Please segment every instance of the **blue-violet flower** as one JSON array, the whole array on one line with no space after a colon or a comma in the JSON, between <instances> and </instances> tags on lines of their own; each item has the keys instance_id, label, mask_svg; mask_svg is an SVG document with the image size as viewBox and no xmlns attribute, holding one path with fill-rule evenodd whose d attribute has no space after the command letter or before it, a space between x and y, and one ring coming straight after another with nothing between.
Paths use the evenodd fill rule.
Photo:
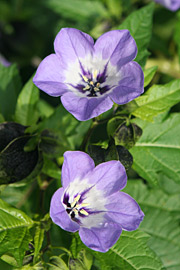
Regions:
<instances>
[{"instance_id":1,"label":"blue-violet flower","mask_svg":"<svg viewBox=\"0 0 180 270\"><path fill-rule=\"evenodd\" d=\"M168 9L172 11L175 11L179 9L180 7L180 0L154 0L158 3L161 4L167 8Z\"/></svg>"},{"instance_id":2,"label":"blue-violet flower","mask_svg":"<svg viewBox=\"0 0 180 270\"><path fill-rule=\"evenodd\" d=\"M113 101L118 104L123 104L127 103L140 95L143 91L144 78L142 69L138 63L131 61L136 57L137 51L137 47L135 41L130 34L128 30L114 30L106 33L97 39L95 45L93 38L87 34L76 29L70 28L63 28L56 36L54 44L55 53L48 56L41 62L34 77L33 81L35 85L48 94L56 97L61 95L61 101L64 107L79 120L84 121L97 116L113 107Z\"/></svg>"},{"instance_id":3,"label":"blue-violet flower","mask_svg":"<svg viewBox=\"0 0 180 270\"><path fill-rule=\"evenodd\" d=\"M75 232L79 230L79 234L82 241L85 245L94 250L102 252L106 252L115 244L123 230L131 231L137 229L144 216L144 215L136 201L127 194L118 190L125 188L127 181L126 171L120 162L115 160L102 163L95 167L94 162L86 153L78 151L67 151L64 155L64 161L62 169L62 187L57 190L52 197L50 209L50 215L54 223L55 223L63 229L71 232Z\"/></svg>"}]
</instances>

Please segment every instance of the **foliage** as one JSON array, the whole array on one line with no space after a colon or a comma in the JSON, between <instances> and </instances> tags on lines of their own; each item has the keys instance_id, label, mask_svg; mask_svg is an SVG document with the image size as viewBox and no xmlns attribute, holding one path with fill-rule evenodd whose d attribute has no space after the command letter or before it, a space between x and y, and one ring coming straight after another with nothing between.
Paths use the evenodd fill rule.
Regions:
<instances>
[{"instance_id":1,"label":"foliage","mask_svg":"<svg viewBox=\"0 0 180 270\"><path fill-rule=\"evenodd\" d=\"M150 0L49 0L32 1L0 0L0 54L13 64L7 67L0 63L0 209L0 269L8 270L15 269L54 270L58 269L85 270L109 270L113 269L128 270L180 270L180 222L180 171L179 167L180 153L180 78L179 70L180 48L180 11L172 12ZM58 98L52 98L40 91L32 82L33 75L41 60L53 51L53 41L57 32L63 27L74 27L91 34L95 40L102 34L113 29L128 29L136 41L138 49L136 60L143 68L145 93L122 107L115 104L111 110L92 120L81 122L76 119L64 109ZM138 231L129 232L124 231L114 246L106 253L95 252L87 248L76 235L65 231L53 224L49 216L49 206L52 195L61 185L61 170L63 162L63 153L68 150L77 150L84 151L91 155L96 164L113 159L120 160L125 167L129 178L125 191L137 201L146 215Z\"/></svg>"}]
</instances>

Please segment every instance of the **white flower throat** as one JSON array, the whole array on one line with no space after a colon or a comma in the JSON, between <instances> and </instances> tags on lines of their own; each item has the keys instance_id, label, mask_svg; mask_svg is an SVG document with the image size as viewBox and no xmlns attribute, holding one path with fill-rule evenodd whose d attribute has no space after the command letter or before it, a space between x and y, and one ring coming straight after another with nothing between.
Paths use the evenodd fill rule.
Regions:
<instances>
[{"instance_id":1,"label":"white flower throat","mask_svg":"<svg viewBox=\"0 0 180 270\"><path fill-rule=\"evenodd\" d=\"M62 202L66 211L69 216L73 221L78 223L81 226L89 228L89 227L93 226L97 226L102 223L104 219L104 215L107 209L105 207L107 201L103 194L101 190L97 190L96 185L93 184L93 185L88 182L87 179L81 180L77 179L70 183L70 184L66 189L62 198Z\"/></svg>"},{"instance_id":2,"label":"white flower throat","mask_svg":"<svg viewBox=\"0 0 180 270\"><path fill-rule=\"evenodd\" d=\"M117 86L119 82L122 78L120 71L118 71L116 66L111 65L111 63L97 57L87 56L86 58L77 60L77 61L70 65L65 73L66 81L67 85L68 85L70 90L76 93L76 95L83 97L85 96L90 98L99 97L107 93L109 93Z\"/></svg>"}]
</instances>

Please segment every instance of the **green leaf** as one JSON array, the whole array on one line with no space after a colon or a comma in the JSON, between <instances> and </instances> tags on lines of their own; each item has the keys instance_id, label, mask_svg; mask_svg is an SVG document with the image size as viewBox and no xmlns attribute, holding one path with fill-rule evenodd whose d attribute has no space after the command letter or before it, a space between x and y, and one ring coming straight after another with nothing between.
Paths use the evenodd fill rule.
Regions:
<instances>
[{"instance_id":1,"label":"green leaf","mask_svg":"<svg viewBox=\"0 0 180 270\"><path fill-rule=\"evenodd\" d=\"M35 124L37 121L39 117L39 114L37 110L37 105L39 98L39 91L37 87L33 84L32 78L31 77L27 83L26 83L18 97L15 114L15 121L16 121L21 124L26 126Z\"/></svg>"},{"instance_id":2,"label":"green leaf","mask_svg":"<svg viewBox=\"0 0 180 270\"><path fill-rule=\"evenodd\" d=\"M100 17L104 17L108 16L108 14L101 2L95 1L74 0L70 0L66 1L62 0L46 0L46 5L58 14L69 19L72 19L78 21L85 22L83 21L88 21L88 19L93 18L93 20Z\"/></svg>"},{"instance_id":3,"label":"green leaf","mask_svg":"<svg viewBox=\"0 0 180 270\"><path fill-rule=\"evenodd\" d=\"M34 255L33 262L36 263L38 259L39 253L43 243L44 237L44 231L45 233L44 229L43 229L39 226L37 226L35 231L34 240Z\"/></svg>"},{"instance_id":4,"label":"green leaf","mask_svg":"<svg viewBox=\"0 0 180 270\"><path fill-rule=\"evenodd\" d=\"M112 15L113 16L117 17L119 19L121 16L123 10L122 8L122 4L120 0L106 0L106 4L109 10L109 11Z\"/></svg>"},{"instance_id":5,"label":"green leaf","mask_svg":"<svg viewBox=\"0 0 180 270\"><path fill-rule=\"evenodd\" d=\"M42 99L39 99L37 106L37 108L41 117L43 118L46 117L48 118L49 117L54 113L54 109L49 103Z\"/></svg>"},{"instance_id":6,"label":"green leaf","mask_svg":"<svg viewBox=\"0 0 180 270\"><path fill-rule=\"evenodd\" d=\"M62 156L65 151L68 150L69 150L67 143L66 138L63 134L58 131L59 132L54 132L47 129L43 131L40 136L40 149L49 157L57 157Z\"/></svg>"},{"instance_id":7,"label":"green leaf","mask_svg":"<svg viewBox=\"0 0 180 270\"><path fill-rule=\"evenodd\" d=\"M19 94L21 87L21 81L18 70L15 64L8 67L4 67L4 66L0 64L0 83L1 81L0 88L0 113L3 115L6 120L12 120L16 104L18 94Z\"/></svg>"},{"instance_id":8,"label":"green leaf","mask_svg":"<svg viewBox=\"0 0 180 270\"><path fill-rule=\"evenodd\" d=\"M150 83L154 76L158 68L157 66L152 66L154 67L151 67L145 70L144 73L144 87L145 87Z\"/></svg>"},{"instance_id":9,"label":"green leaf","mask_svg":"<svg viewBox=\"0 0 180 270\"><path fill-rule=\"evenodd\" d=\"M180 269L180 229L178 220L180 215L180 202L179 197L180 193L175 195L166 195L163 191L150 189L140 181L134 181L128 181L127 186L124 191L127 192L136 199L138 203L141 207L145 214L144 219L140 226L140 229L152 236L151 237L148 242L149 245L156 253L161 259L163 263L167 270L175 270Z\"/></svg>"},{"instance_id":10,"label":"green leaf","mask_svg":"<svg viewBox=\"0 0 180 270\"><path fill-rule=\"evenodd\" d=\"M162 176L160 173L158 180L159 178L159 184L162 190L168 194L175 194L179 193L180 195L180 184L176 182L175 182L170 178L162 174Z\"/></svg>"},{"instance_id":11,"label":"green leaf","mask_svg":"<svg viewBox=\"0 0 180 270\"><path fill-rule=\"evenodd\" d=\"M152 3L148 5L136 11L135 11L127 17L124 21L118 28L119 29L128 29L135 40L138 48L138 54L135 60L136 61L141 65L144 66L149 53L147 50L148 45L150 41L152 32L152 19L154 8L154 3Z\"/></svg>"},{"instance_id":12,"label":"green leaf","mask_svg":"<svg viewBox=\"0 0 180 270\"><path fill-rule=\"evenodd\" d=\"M93 258L92 256L87 250L83 249L78 253L77 258L78 259L73 259L71 258L69 262L69 269L72 270L90 270L92 266Z\"/></svg>"},{"instance_id":13,"label":"green leaf","mask_svg":"<svg viewBox=\"0 0 180 270\"><path fill-rule=\"evenodd\" d=\"M81 122L76 119L70 114L66 111L62 105L61 105L56 108L54 112L49 118L45 119L44 120L39 126L39 131L43 131L44 129L48 129L51 131L56 133L61 139L63 143L64 147L66 147L70 150L74 150L80 146L83 140L85 134L89 128L91 124L91 120L87 121Z\"/></svg>"},{"instance_id":14,"label":"green leaf","mask_svg":"<svg viewBox=\"0 0 180 270\"><path fill-rule=\"evenodd\" d=\"M147 242L149 236L143 232L136 230L137 231L129 232L123 231L119 239L113 247L105 254L93 252L94 255L99 262L101 269L112 270L149 270L147 269L155 270L159 270L163 269L162 264L160 260L152 250L148 247Z\"/></svg>"},{"instance_id":15,"label":"green leaf","mask_svg":"<svg viewBox=\"0 0 180 270\"><path fill-rule=\"evenodd\" d=\"M24 267L12 269L15 270L44 270L45 269L42 262L38 262L37 264L32 265L30 264L22 266Z\"/></svg>"},{"instance_id":16,"label":"green leaf","mask_svg":"<svg viewBox=\"0 0 180 270\"><path fill-rule=\"evenodd\" d=\"M136 121L137 124L140 125L143 130L143 134L140 139L136 144L130 151L133 156L134 164L133 162L133 167L139 175L145 179L152 184L157 184L160 178L164 175L170 178L174 181L180 184L180 171L179 167L180 153L180 114L171 114L168 118L163 121L158 121L157 119L155 123L149 123L141 121Z\"/></svg>"},{"instance_id":17,"label":"green leaf","mask_svg":"<svg viewBox=\"0 0 180 270\"><path fill-rule=\"evenodd\" d=\"M45 156L43 160L44 161L43 164L42 172L50 177L54 178L58 180L62 179L61 178L61 171L60 169L55 162L54 162L50 159Z\"/></svg>"},{"instance_id":18,"label":"green leaf","mask_svg":"<svg viewBox=\"0 0 180 270\"><path fill-rule=\"evenodd\" d=\"M6 254L14 257L17 263L17 266L21 266L23 261L24 255L26 250L28 250L28 245L31 239L30 232L29 234L29 229L33 224L33 222L26 214L19 210L11 206L2 200L0 198L0 255Z\"/></svg>"},{"instance_id":19,"label":"green leaf","mask_svg":"<svg viewBox=\"0 0 180 270\"><path fill-rule=\"evenodd\" d=\"M50 259L50 263L46 264L48 265L48 270L66 270L70 269L68 267L61 257L61 255L59 256L52 256Z\"/></svg>"},{"instance_id":20,"label":"green leaf","mask_svg":"<svg viewBox=\"0 0 180 270\"><path fill-rule=\"evenodd\" d=\"M150 88L146 93L139 97L135 99L136 105L137 105L132 112L133 115L144 120L150 121L152 122L154 117L161 113L166 111L179 102L180 102L180 79L176 80L174 80L171 82L167 84L163 85L155 85Z\"/></svg>"}]
</instances>

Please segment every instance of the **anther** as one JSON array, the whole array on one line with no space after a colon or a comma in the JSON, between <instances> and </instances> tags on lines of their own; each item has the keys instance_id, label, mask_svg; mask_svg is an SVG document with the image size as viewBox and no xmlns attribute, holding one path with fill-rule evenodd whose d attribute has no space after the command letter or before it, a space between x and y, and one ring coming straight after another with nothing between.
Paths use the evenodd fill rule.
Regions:
<instances>
[{"instance_id":1,"label":"anther","mask_svg":"<svg viewBox=\"0 0 180 270\"><path fill-rule=\"evenodd\" d=\"M83 78L85 82L88 82L88 78L86 76L82 75Z\"/></svg>"},{"instance_id":2,"label":"anther","mask_svg":"<svg viewBox=\"0 0 180 270\"><path fill-rule=\"evenodd\" d=\"M81 212L79 213L86 216L90 215L89 214L86 210L82 209L78 212Z\"/></svg>"},{"instance_id":3,"label":"anther","mask_svg":"<svg viewBox=\"0 0 180 270\"><path fill-rule=\"evenodd\" d=\"M91 87L89 85L85 85L87 86L82 89L85 90L85 91L90 89Z\"/></svg>"},{"instance_id":4,"label":"anther","mask_svg":"<svg viewBox=\"0 0 180 270\"><path fill-rule=\"evenodd\" d=\"M99 88L95 87L94 86L94 91L99 91Z\"/></svg>"}]
</instances>

